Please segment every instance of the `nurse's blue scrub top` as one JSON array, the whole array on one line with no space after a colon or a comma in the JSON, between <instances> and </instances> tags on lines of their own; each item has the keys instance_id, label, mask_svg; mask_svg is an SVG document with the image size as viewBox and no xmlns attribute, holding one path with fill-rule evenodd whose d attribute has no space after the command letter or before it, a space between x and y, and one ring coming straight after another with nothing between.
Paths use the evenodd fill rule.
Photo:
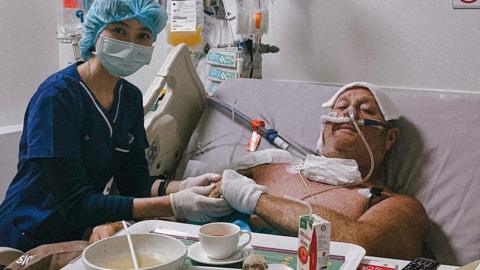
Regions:
<instances>
[{"instance_id":1,"label":"nurse's blue scrub top","mask_svg":"<svg viewBox=\"0 0 480 270\"><path fill-rule=\"evenodd\" d=\"M23 131L20 142L17 173L7 191L5 199L0 206L0 246L8 246L20 249L25 251L41 244L80 239L86 228L112 221L132 219L133 197L148 197L153 181L149 176L144 151L148 144L143 123L142 93L136 87L125 80L120 79L115 88L115 96L112 107L109 111L105 110L82 81L77 70L78 62L54 74L42 83L30 101L24 118ZM106 184L113 176L122 196L105 196L102 192Z\"/></svg>"}]
</instances>

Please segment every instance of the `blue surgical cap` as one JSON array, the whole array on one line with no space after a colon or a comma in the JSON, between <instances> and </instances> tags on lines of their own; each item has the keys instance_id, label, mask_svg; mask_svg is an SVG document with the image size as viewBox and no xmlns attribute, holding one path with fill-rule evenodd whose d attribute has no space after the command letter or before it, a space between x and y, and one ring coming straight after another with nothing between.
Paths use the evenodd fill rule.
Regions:
<instances>
[{"instance_id":1,"label":"blue surgical cap","mask_svg":"<svg viewBox=\"0 0 480 270\"><path fill-rule=\"evenodd\" d=\"M167 20L167 15L164 9L160 6L156 0L95 0L89 9L83 26L82 37L79 44L81 56L86 61L91 55L91 51L95 46L95 42L98 36L105 28L110 23L131 19L136 19L152 32L154 42L155 41L159 32L164 28Z\"/></svg>"}]
</instances>

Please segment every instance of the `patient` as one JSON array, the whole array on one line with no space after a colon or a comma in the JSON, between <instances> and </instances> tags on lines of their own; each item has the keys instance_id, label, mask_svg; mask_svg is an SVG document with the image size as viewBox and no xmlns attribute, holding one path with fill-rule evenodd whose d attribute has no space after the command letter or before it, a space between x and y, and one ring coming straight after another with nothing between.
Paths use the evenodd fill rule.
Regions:
<instances>
[{"instance_id":1,"label":"patient","mask_svg":"<svg viewBox=\"0 0 480 270\"><path fill-rule=\"evenodd\" d=\"M391 149L399 133L399 129L393 126L393 121L400 117L398 110L388 97L375 86L367 83L355 83L344 86L324 105L340 118L348 116L347 108L352 105L356 120L368 119L376 120L378 125L368 126L359 126L373 153L374 167L366 181L361 181L370 173L371 159L366 147L352 122L335 123L335 119L324 123L322 132L317 147L317 152L326 158L353 159L358 163L358 174L352 184L334 186L331 181L312 181L301 175L286 172L287 168L293 166L283 163L258 165L242 173L255 180L254 181L231 170L224 171L222 182L217 185L221 193L233 208L245 214L255 214L260 220L252 219L252 226L262 226L262 222L287 235L297 236L298 222L299 216L309 213L306 206L285 197L286 195L308 202L313 208L314 213L330 221L332 225L332 240L358 244L365 248L368 255L394 258L409 259L422 256L424 241L427 231L427 214L421 203L414 198L393 193L381 183L385 176L385 161L387 152ZM338 166L337 160L326 159L330 162L327 166Z\"/></svg>"},{"instance_id":2,"label":"patient","mask_svg":"<svg viewBox=\"0 0 480 270\"><path fill-rule=\"evenodd\" d=\"M410 259L423 255L424 240L427 232L427 215L421 203L414 198L394 193L383 185L386 155L395 142L399 132L393 122L401 116L398 110L388 97L375 86L367 83L353 83L343 87L324 105L340 117L348 116L347 107L352 106L355 110L355 120L365 119L376 120L381 126L359 126L373 153L374 163L373 171L370 173L370 156L359 134L351 122L335 123L331 120L324 123L317 150L323 157L355 160L358 165L357 176L352 183L344 185L333 185L335 173L328 169L333 178L318 182L298 174L287 173L287 169L293 165L286 163L285 151L273 159L274 163L255 166L246 170L239 170L240 174L230 170L224 170L223 180L217 184L217 188L210 196L223 196L233 208L240 212L253 215L251 225L255 227L269 226L287 235L297 236L298 217L308 213L307 207L284 196L289 196L309 203L313 208L314 213L332 222L332 240L357 244L367 249L367 255L393 258ZM98 227L93 231L90 242L107 237L122 227L118 224L114 223ZM277 149L268 154L280 153ZM338 167L338 163L326 164ZM350 166L340 168L351 170ZM361 180L370 174L366 181Z\"/></svg>"}]
</instances>

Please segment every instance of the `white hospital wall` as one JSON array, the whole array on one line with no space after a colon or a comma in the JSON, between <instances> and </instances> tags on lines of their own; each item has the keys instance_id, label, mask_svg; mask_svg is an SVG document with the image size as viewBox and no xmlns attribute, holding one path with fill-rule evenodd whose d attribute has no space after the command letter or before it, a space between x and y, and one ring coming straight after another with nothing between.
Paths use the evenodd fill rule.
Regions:
<instances>
[{"instance_id":1,"label":"white hospital wall","mask_svg":"<svg viewBox=\"0 0 480 270\"><path fill-rule=\"evenodd\" d=\"M264 78L339 84L357 80L371 81L383 86L451 90L480 91L480 10L452 10L450 0L361 0L275 0L271 12L270 32L264 37L264 41L281 47L280 53L264 56ZM20 124L28 101L40 82L59 68L59 58L69 53L68 47L61 46L60 51L56 39L56 0L2 0L0 7L0 118L0 201L15 170L20 132L2 132L2 127ZM138 86L145 92L165 56L168 48L160 45L166 38L161 33L152 64L130 78Z\"/></svg>"},{"instance_id":2,"label":"white hospital wall","mask_svg":"<svg viewBox=\"0 0 480 270\"><path fill-rule=\"evenodd\" d=\"M16 170L16 163L18 159L18 145L20 134L19 132L15 132L3 134L0 129L0 147L1 151L0 156L0 203L3 199L6 191L9 185L15 174Z\"/></svg>"},{"instance_id":3,"label":"white hospital wall","mask_svg":"<svg viewBox=\"0 0 480 270\"><path fill-rule=\"evenodd\" d=\"M38 85L49 75L58 68L58 47L56 37L56 1L50 0L1 0L0 5L0 119L0 127L21 123L26 104Z\"/></svg>"},{"instance_id":4,"label":"white hospital wall","mask_svg":"<svg viewBox=\"0 0 480 270\"><path fill-rule=\"evenodd\" d=\"M3 200L5 191L15 172L18 152L18 143L20 134L18 125L22 122L24 112L29 99L37 87L45 78L56 70L58 66L58 47L56 39L56 12L55 7L56 1L50 0L1 0L0 5L0 200Z\"/></svg>"},{"instance_id":5,"label":"white hospital wall","mask_svg":"<svg viewBox=\"0 0 480 270\"><path fill-rule=\"evenodd\" d=\"M470 10L452 10L452 0L361 0L274 0L270 31L263 41L280 46L280 54L264 56L264 77L274 79L308 81L341 84L353 81L369 81L379 85L407 88L420 88L455 90L480 91L480 9Z\"/></svg>"}]
</instances>

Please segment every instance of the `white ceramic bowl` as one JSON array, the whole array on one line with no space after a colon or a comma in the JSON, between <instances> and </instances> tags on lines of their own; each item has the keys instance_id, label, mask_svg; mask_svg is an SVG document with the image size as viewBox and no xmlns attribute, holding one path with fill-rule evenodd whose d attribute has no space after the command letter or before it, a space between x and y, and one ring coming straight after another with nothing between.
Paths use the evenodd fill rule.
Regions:
<instances>
[{"instance_id":1,"label":"white ceramic bowl","mask_svg":"<svg viewBox=\"0 0 480 270\"><path fill-rule=\"evenodd\" d=\"M182 269L187 252L187 248L181 241L171 237L157 234L132 234L131 236L137 258L142 258L142 256L149 256L153 253L158 255L165 260L161 263L148 267L139 268L143 270L178 270ZM82 261L87 269L94 270L122 269L109 267L113 261L115 262L131 260L130 250L129 250L127 237L124 235L107 238L99 241L87 247L82 254Z\"/></svg>"}]
</instances>

